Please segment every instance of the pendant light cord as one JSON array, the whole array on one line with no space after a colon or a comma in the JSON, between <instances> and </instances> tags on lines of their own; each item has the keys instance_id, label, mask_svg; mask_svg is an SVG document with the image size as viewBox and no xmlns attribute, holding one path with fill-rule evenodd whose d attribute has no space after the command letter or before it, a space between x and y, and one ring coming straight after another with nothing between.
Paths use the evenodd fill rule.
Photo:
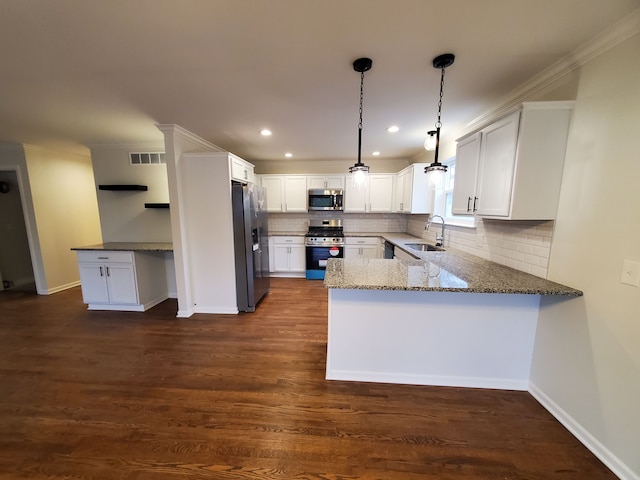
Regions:
<instances>
[{"instance_id":1,"label":"pendant light cord","mask_svg":"<svg viewBox=\"0 0 640 480\"><path fill-rule=\"evenodd\" d=\"M440 93L439 97L437 121L435 125L437 129L441 128L442 125L441 120L441 114L443 95L444 80L445 72L445 68L442 68L441 71Z\"/></svg>"},{"instance_id":2,"label":"pendant light cord","mask_svg":"<svg viewBox=\"0 0 640 480\"><path fill-rule=\"evenodd\" d=\"M363 123L362 124L363 110L363 94L364 76L364 72L365 71L361 72L360 93L359 113L358 134L358 159L357 164L360 165L362 164L361 159L361 143Z\"/></svg>"}]
</instances>

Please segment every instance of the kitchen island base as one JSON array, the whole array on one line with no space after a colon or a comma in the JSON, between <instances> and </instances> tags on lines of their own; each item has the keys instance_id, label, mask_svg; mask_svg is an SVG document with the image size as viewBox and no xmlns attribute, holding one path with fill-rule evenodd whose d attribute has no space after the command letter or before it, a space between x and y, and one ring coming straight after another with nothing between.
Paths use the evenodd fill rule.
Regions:
<instances>
[{"instance_id":1,"label":"kitchen island base","mask_svg":"<svg viewBox=\"0 0 640 480\"><path fill-rule=\"evenodd\" d=\"M531 294L498 294L397 290L349 289L329 288L329 313L326 379L336 380L522 390L528 390L530 371L541 295Z\"/></svg>"}]
</instances>

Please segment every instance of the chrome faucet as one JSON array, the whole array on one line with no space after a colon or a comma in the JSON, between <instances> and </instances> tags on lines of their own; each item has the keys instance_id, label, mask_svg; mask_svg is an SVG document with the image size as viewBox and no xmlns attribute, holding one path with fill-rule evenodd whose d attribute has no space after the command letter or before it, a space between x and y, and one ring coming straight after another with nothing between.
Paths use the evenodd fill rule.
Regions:
<instances>
[{"instance_id":1,"label":"chrome faucet","mask_svg":"<svg viewBox=\"0 0 640 480\"><path fill-rule=\"evenodd\" d=\"M436 234L436 246L444 246L445 221L445 220L442 216L438 215L431 215L427 224L425 228L428 231L433 220L436 217L441 219L442 228L441 233L440 235Z\"/></svg>"}]
</instances>

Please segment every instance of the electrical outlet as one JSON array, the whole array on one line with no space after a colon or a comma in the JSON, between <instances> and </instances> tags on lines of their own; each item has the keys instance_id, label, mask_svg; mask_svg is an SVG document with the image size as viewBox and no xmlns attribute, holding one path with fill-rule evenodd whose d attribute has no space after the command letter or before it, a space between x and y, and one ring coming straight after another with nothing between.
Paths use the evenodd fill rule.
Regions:
<instances>
[{"instance_id":1,"label":"electrical outlet","mask_svg":"<svg viewBox=\"0 0 640 480\"><path fill-rule=\"evenodd\" d=\"M630 285L638 287L640 286L640 262L636 262L628 260L624 260L622 272L621 277L621 283Z\"/></svg>"}]
</instances>

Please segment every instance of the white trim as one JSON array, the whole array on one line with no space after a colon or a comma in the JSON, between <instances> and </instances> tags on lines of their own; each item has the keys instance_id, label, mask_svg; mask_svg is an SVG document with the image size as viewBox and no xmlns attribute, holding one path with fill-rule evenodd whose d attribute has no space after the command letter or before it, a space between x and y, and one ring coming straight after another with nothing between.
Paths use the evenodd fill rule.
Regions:
<instances>
[{"instance_id":1,"label":"white trim","mask_svg":"<svg viewBox=\"0 0 640 480\"><path fill-rule=\"evenodd\" d=\"M218 146L175 124L156 124L156 126L163 134L170 133L183 138L191 142L198 144L209 151L220 152L226 152L226 150ZM185 154L189 152L181 152Z\"/></svg>"},{"instance_id":2,"label":"white trim","mask_svg":"<svg viewBox=\"0 0 640 480\"><path fill-rule=\"evenodd\" d=\"M67 284L58 286L47 290L43 292L38 291L37 293L41 295L47 295L57 293L61 291L80 286L81 285L79 280L77 281L71 282Z\"/></svg>"},{"instance_id":3,"label":"white trim","mask_svg":"<svg viewBox=\"0 0 640 480\"><path fill-rule=\"evenodd\" d=\"M194 313L212 314L238 314L239 310L237 308L231 308L224 306L218 307L214 306L202 307L196 307L192 308Z\"/></svg>"},{"instance_id":4,"label":"white trim","mask_svg":"<svg viewBox=\"0 0 640 480\"><path fill-rule=\"evenodd\" d=\"M455 377L432 375L409 374L399 373L387 373L364 371L358 371L327 369L326 374L326 380L333 380L367 382L401 384L457 387L495 389L527 391L528 385L528 380L521 380L497 378L471 377Z\"/></svg>"},{"instance_id":5,"label":"white trim","mask_svg":"<svg viewBox=\"0 0 640 480\"><path fill-rule=\"evenodd\" d=\"M540 389L534 384L530 382L529 389L529 393L583 444L587 448L622 480L640 480L640 476L635 473L603 444L583 427L582 425L557 404Z\"/></svg>"},{"instance_id":6,"label":"white trim","mask_svg":"<svg viewBox=\"0 0 640 480\"><path fill-rule=\"evenodd\" d=\"M195 312L193 308L189 308L191 309L182 310L178 310L176 317L179 318L188 318L192 316Z\"/></svg>"}]
</instances>

